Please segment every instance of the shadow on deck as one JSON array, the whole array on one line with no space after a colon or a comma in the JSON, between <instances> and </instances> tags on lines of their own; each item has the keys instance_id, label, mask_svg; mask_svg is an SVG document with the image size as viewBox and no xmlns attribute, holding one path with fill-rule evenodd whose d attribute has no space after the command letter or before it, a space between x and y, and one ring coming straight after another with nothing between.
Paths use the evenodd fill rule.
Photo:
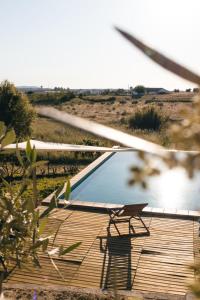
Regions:
<instances>
[{"instance_id":1,"label":"shadow on deck","mask_svg":"<svg viewBox=\"0 0 200 300\"><path fill-rule=\"evenodd\" d=\"M147 233L141 233L137 234L126 234L119 236L112 236L108 233L107 237L99 237L100 241L100 249L101 253L104 253L102 270L100 286L103 289L132 290L133 285L135 270L132 266L132 259L131 261L132 254L132 250L133 246L131 242L131 239L144 236L147 236Z\"/></svg>"}]
</instances>

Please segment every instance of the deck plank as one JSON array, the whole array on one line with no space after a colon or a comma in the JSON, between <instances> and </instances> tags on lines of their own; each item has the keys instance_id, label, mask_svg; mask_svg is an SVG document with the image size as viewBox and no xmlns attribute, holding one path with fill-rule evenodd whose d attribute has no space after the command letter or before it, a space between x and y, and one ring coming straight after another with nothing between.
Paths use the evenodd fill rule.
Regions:
<instances>
[{"instance_id":1,"label":"deck plank","mask_svg":"<svg viewBox=\"0 0 200 300\"><path fill-rule=\"evenodd\" d=\"M53 257L58 268L65 280L58 273L53 266L47 256L41 253L40 257L42 268L37 270L29 263L26 269L15 269L5 281L9 283L22 283L47 285L52 284L63 286L67 285L84 288L101 288L112 289L116 287L123 290L132 290L144 292L163 292L178 295L183 295L187 293L187 283L193 279L194 275L192 270L187 267L194 262L194 254L199 257L199 249L200 243L198 235L199 225L195 219L170 217L165 215L157 217L151 214L145 215L144 220L150 230L150 236L143 235L144 231L138 221L134 220L133 225L136 231L137 235L133 236L129 235L127 224L120 224L119 228L124 237L118 237L117 233L114 227L110 228L111 236L107 236L107 226L109 218L107 214L96 211L88 211L77 209L62 209L60 208L55 210L45 230L45 234L55 233L59 225L60 229L55 241L55 245L62 245L65 247L77 242L81 242L80 246L72 252L59 259L55 256Z\"/></svg>"}]
</instances>

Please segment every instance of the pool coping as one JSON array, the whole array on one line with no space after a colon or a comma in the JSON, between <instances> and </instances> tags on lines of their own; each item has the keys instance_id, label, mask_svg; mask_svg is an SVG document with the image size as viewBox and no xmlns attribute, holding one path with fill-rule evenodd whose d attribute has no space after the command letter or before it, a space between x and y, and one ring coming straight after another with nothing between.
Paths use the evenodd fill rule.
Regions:
<instances>
[{"instance_id":1,"label":"pool coping","mask_svg":"<svg viewBox=\"0 0 200 300\"><path fill-rule=\"evenodd\" d=\"M86 178L94 171L113 155L117 152L106 152L99 157L82 170L77 174L70 179L70 183L71 187L72 190ZM195 217L200 218L200 210L186 210L178 209L162 208L148 207L150 206L143 208L143 212L148 214L149 213L157 215L175 216L190 217ZM83 205L78 205L84 207L84 203L86 207L92 206L93 203L95 209L102 208L100 209L113 206L117 207L119 204L108 203L104 203L105 204L103 207L103 203L97 202L87 201L80 201L75 200L67 201L66 201L62 203L62 199L60 198L59 204L62 206L68 205L73 206L73 201L74 201L75 207L76 206L78 206L75 202L82 202ZM53 195L55 195L55 191L52 193L44 199L43 198L42 204L48 204ZM65 183L63 188L58 197L58 198L62 195L63 195L66 189L66 183ZM114 146L113 149L119 148L119 146Z\"/></svg>"}]
</instances>

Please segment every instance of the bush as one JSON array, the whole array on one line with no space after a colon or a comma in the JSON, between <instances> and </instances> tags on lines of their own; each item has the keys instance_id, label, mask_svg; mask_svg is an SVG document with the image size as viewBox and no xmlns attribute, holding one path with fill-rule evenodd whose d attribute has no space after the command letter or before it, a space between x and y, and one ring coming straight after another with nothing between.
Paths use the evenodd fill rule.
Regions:
<instances>
[{"instance_id":1,"label":"bush","mask_svg":"<svg viewBox=\"0 0 200 300\"><path fill-rule=\"evenodd\" d=\"M157 110L153 107L148 107L147 109L141 110L136 111L136 112L129 120L129 127L131 128L140 129L155 130L155 131L160 129L165 119L158 110Z\"/></svg>"},{"instance_id":2,"label":"bush","mask_svg":"<svg viewBox=\"0 0 200 300\"><path fill-rule=\"evenodd\" d=\"M11 127L15 130L15 132L19 139L22 139L26 137L31 135L31 124L35 116L34 110L30 104L28 99L26 95L18 91L14 85L7 81L3 81L0 86L0 120L4 122L6 126Z\"/></svg>"},{"instance_id":3,"label":"bush","mask_svg":"<svg viewBox=\"0 0 200 300\"><path fill-rule=\"evenodd\" d=\"M138 104L138 101L136 100L132 100L132 102L130 103L134 104Z\"/></svg>"},{"instance_id":4,"label":"bush","mask_svg":"<svg viewBox=\"0 0 200 300\"><path fill-rule=\"evenodd\" d=\"M121 104L126 104L126 100L124 99L122 99L118 102Z\"/></svg>"},{"instance_id":5,"label":"bush","mask_svg":"<svg viewBox=\"0 0 200 300\"><path fill-rule=\"evenodd\" d=\"M111 96L113 97L104 98L100 97L96 98L90 98L92 97L88 98L90 97L84 98L82 96L82 100L84 100L91 103L98 103L105 104L103 103L112 104L115 102L116 98L117 97Z\"/></svg>"},{"instance_id":6,"label":"bush","mask_svg":"<svg viewBox=\"0 0 200 300\"><path fill-rule=\"evenodd\" d=\"M108 100L109 101L115 101L116 99L116 97L112 96L113 97L109 97Z\"/></svg>"},{"instance_id":7,"label":"bush","mask_svg":"<svg viewBox=\"0 0 200 300\"><path fill-rule=\"evenodd\" d=\"M59 105L68 102L74 98L76 98L75 97L74 93L69 90L66 91L49 93L40 93L28 94L28 96L30 100L33 105Z\"/></svg>"}]
</instances>

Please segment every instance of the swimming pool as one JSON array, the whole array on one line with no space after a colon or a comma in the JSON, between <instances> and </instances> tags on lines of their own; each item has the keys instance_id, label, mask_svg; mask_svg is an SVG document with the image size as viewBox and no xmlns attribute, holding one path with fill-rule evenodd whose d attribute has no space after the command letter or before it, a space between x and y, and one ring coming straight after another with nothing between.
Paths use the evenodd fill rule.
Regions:
<instances>
[{"instance_id":1,"label":"swimming pool","mask_svg":"<svg viewBox=\"0 0 200 300\"><path fill-rule=\"evenodd\" d=\"M170 170L163 168L161 175L152 177L148 180L148 189L144 190L138 185L131 186L127 183L131 177L130 167L139 163L138 157L136 152L122 152L113 154L98 167L74 186L72 188L71 199L85 201L121 204L143 203L147 201L150 207L159 208L164 208L184 210L200 210L200 172L196 173L193 179L191 181L188 177L185 170L181 168L177 168ZM161 163L157 158L152 157L156 164Z\"/></svg>"}]
</instances>

